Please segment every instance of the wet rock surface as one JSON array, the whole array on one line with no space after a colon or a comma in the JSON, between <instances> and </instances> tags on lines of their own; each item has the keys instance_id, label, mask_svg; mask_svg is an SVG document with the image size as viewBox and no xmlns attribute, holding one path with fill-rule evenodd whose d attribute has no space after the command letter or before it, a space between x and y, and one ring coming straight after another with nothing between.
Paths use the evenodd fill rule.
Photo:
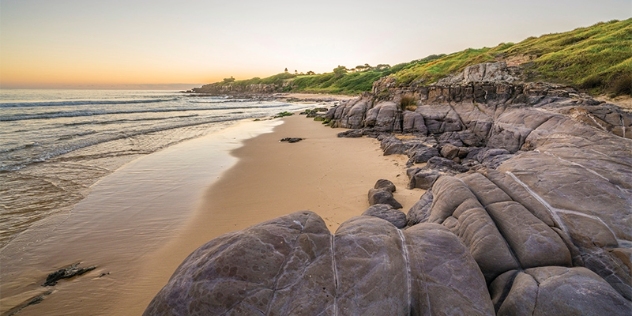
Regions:
<instances>
[{"instance_id":1,"label":"wet rock surface","mask_svg":"<svg viewBox=\"0 0 632 316\"><path fill-rule=\"evenodd\" d=\"M64 268L63 268L49 274L46 279L42 286L53 286L57 284L59 280L66 279L82 275L88 272L96 269L96 266L91 266L83 268L84 267L78 267L80 263L76 263Z\"/></svg>"},{"instance_id":2,"label":"wet rock surface","mask_svg":"<svg viewBox=\"0 0 632 316\"><path fill-rule=\"evenodd\" d=\"M475 65L432 86L397 86L389 77L375 82L373 92L330 109L325 116L333 127L351 128L339 137L377 137L385 155L408 155L409 188L427 190L405 216L392 204L394 187L381 179L369 193L369 207L364 214L343 223L332 236L317 215L307 212L296 213L218 238L197 250L186 260L148 308L146 314L218 314L397 315L448 314L489 315L630 315L632 304L632 114L615 105L599 102L568 87L553 84L520 82L520 72L501 63ZM401 107L399 102L405 94L416 100L416 107Z\"/></svg>"}]
</instances>

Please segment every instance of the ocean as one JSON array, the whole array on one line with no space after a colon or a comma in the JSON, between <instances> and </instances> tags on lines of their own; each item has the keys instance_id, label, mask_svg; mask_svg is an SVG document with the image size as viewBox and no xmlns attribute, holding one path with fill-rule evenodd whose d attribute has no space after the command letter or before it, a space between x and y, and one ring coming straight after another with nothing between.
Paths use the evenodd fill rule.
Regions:
<instances>
[{"instance_id":1,"label":"ocean","mask_svg":"<svg viewBox=\"0 0 632 316\"><path fill-rule=\"evenodd\" d=\"M260 101L232 99L212 96L194 96L176 91L66 90L0 90L0 219L0 250L19 234L46 217L68 210L87 195L92 184L125 164L137 158L185 141L219 131L241 120L269 117L283 111L296 111L315 106L312 104L297 104L275 101Z\"/></svg>"}]
</instances>

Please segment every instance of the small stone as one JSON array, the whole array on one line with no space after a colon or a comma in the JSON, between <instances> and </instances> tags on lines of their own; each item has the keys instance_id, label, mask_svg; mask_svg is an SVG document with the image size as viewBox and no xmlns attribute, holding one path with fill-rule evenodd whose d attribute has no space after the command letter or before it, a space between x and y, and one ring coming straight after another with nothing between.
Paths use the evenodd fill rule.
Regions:
<instances>
[{"instance_id":1,"label":"small stone","mask_svg":"<svg viewBox=\"0 0 632 316\"><path fill-rule=\"evenodd\" d=\"M284 138L279 141L283 142L294 143L304 140L303 138L293 138L287 137L289 138Z\"/></svg>"},{"instance_id":2,"label":"small stone","mask_svg":"<svg viewBox=\"0 0 632 316\"><path fill-rule=\"evenodd\" d=\"M84 274L97 268L95 266L91 266L86 268L82 268L78 267L80 263L77 263L56 271L49 274L45 282L42 286L52 286L56 285L58 281L62 279L71 278L75 276Z\"/></svg>"},{"instance_id":3,"label":"small stone","mask_svg":"<svg viewBox=\"0 0 632 316\"><path fill-rule=\"evenodd\" d=\"M390 181L386 179L379 179L376 183L374 187L374 189L381 189L386 190L391 192L395 192L396 191L396 187L393 182Z\"/></svg>"}]
</instances>

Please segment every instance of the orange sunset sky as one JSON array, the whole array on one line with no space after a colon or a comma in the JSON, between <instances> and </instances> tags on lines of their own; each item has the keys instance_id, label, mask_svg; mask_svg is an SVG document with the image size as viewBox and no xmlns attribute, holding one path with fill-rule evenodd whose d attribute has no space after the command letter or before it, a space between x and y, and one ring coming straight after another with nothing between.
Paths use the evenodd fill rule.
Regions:
<instances>
[{"instance_id":1,"label":"orange sunset sky","mask_svg":"<svg viewBox=\"0 0 632 316\"><path fill-rule=\"evenodd\" d=\"M519 42L527 37L570 30L602 21L629 18L632 14L631 0L573 1L464 1L315 1L309 2L277 0L261 1L134 1L0 0L0 88L39 88L108 87L124 85L186 83L193 87L232 76L238 79L267 76L288 70L327 72L339 65L351 67L366 63L373 65L381 63L395 64L421 58L431 54L455 52L469 47L494 46L502 42Z\"/></svg>"}]
</instances>

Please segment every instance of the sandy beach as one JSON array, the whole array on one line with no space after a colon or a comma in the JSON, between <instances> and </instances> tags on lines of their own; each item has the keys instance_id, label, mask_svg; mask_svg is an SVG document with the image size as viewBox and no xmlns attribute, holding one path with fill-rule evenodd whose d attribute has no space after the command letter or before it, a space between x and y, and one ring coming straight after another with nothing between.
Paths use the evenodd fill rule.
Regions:
<instances>
[{"instance_id":1,"label":"sandy beach","mask_svg":"<svg viewBox=\"0 0 632 316\"><path fill-rule=\"evenodd\" d=\"M276 126L273 131L244 141L243 146L229 152L237 161L228 169L217 176L172 184L176 189L186 191L188 187L207 186L201 194L185 197L192 210L184 218L174 217L174 224L167 225L157 217L154 226L162 225L166 226L158 245L143 247L139 238L150 233L122 234L105 231L82 242L80 255L70 255L78 261L98 265L97 270L76 278L61 282L41 303L24 308L18 315L139 315L189 253L210 240L225 233L245 228L263 221L300 210L313 210L323 217L332 232L344 221L363 212L368 206L367 191L381 178L392 180L398 187L395 198L403 204L405 212L417 201L424 191L406 189L405 163L407 158L402 156L383 156L377 140L368 138L354 139L335 137L343 129L332 129L299 115L283 118L283 124ZM60 245L64 250L54 256L57 265L62 266L72 251L67 249L70 245ZM174 203L162 203L161 210L152 210L157 214L166 214L174 208ZM302 137L303 141L296 143L279 142L283 137ZM33 290L20 297L41 293L43 289L32 283ZM274 126L274 121L247 123ZM109 188L114 194L125 187ZM123 248L128 255L113 254ZM44 273L44 267L39 264L37 273ZM132 181L133 173L122 177ZM41 250L56 252L41 245ZM117 258L111 262L106 262L110 256ZM25 278L24 282L41 282ZM93 203L105 203L103 198ZM223 138L232 137L229 131ZM201 146L191 142L190 147ZM237 126L232 130L238 130L243 127ZM227 161L222 165L232 165ZM196 164L205 165L198 160Z\"/></svg>"},{"instance_id":2,"label":"sandy beach","mask_svg":"<svg viewBox=\"0 0 632 316\"><path fill-rule=\"evenodd\" d=\"M237 164L222 175L220 179L208 188L195 215L177 237L146 261L141 279L146 283L146 289L135 296L122 297L111 313L136 315L142 312L153 296L167 281L173 271L190 252L210 240L225 233L245 228L270 219L300 210L313 210L323 218L332 232L343 222L351 217L360 215L368 206L367 193L379 178L391 179L398 187L395 197L407 211L419 198L424 191L406 189L407 179L404 166L407 158L400 156L383 156L376 140L367 138L357 139L337 138L336 134L343 130L325 127L302 116L295 115L284 119L284 124L276 127L273 133L262 135L244 142L244 146L234 151L233 155L239 159ZM292 144L278 141L285 137L302 137L306 140Z\"/></svg>"}]
</instances>

